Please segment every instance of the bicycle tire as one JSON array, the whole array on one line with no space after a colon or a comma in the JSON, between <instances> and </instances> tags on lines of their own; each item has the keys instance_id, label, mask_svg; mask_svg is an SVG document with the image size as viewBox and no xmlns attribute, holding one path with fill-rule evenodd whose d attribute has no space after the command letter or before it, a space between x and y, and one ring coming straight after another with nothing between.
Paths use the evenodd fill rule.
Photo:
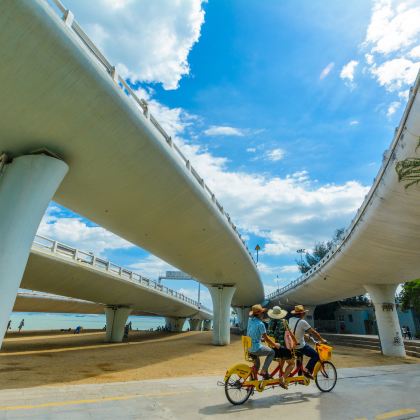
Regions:
<instances>
[{"instance_id":1,"label":"bicycle tire","mask_svg":"<svg viewBox=\"0 0 420 420\"><path fill-rule=\"evenodd\" d=\"M224 386L225 394L229 402L234 405L240 405L246 402L249 398L254 390L254 386L244 387L242 386L245 380L235 373L232 373L227 379Z\"/></svg>"},{"instance_id":2,"label":"bicycle tire","mask_svg":"<svg viewBox=\"0 0 420 420\"><path fill-rule=\"evenodd\" d=\"M337 380L337 372L335 367L333 363L328 361L323 361L325 362L321 362L321 366L317 373L315 377L315 381L316 385L320 391L325 392L330 392L335 387Z\"/></svg>"}]
</instances>

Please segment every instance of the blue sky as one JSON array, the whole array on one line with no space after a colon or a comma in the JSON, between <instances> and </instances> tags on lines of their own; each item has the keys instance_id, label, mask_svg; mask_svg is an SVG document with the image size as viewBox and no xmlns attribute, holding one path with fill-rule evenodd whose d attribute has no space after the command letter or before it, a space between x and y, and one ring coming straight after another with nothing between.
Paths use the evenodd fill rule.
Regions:
<instances>
[{"instance_id":1,"label":"blue sky","mask_svg":"<svg viewBox=\"0 0 420 420\"><path fill-rule=\"evenodd\" d=\"M168 0L97 0L93 2L66 0L65 5L71 9L81 25L125 77L136 87L139 96L148 100L153 113L189 157L244 234L251 250L258 244L262 247L259 267L267 292L286 283L298 276L295 265L297 248L310 249L314 242L329 239L337 228L346 227L364 198L380 166L383 152L389 145L406 103L409 87L414 81L420 62L420 1L361 0L352 2L293 0L229 0L186 0L179 2ZM119 264L131 267L148 276L155 277L167 268L166 263L52 202L38 232L67 243L100 253ZM171 284L192 297L196 297L196 287L185 281ZM204 293L205 303L210 304L208 293Z\"/></svg>"}]
</instances>

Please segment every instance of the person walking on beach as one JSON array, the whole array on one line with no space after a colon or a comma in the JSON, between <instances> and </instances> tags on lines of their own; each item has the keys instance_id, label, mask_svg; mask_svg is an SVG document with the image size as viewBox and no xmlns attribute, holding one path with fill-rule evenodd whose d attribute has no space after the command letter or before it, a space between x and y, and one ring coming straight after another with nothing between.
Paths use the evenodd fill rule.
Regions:
<instances>
[{"instance_id":1,"label":"person walking on beach","mask_svg":"<svg viewBox=\"0 0 420 420\"><path fill-rule=\"evenodd\" d=\"M7 328L7 332L10 328L11 330L11 322L13 321L9 320L8 323Z\"/></svg>"},{"instance_id":2,"label":"person walking on beach","mask_svg":"<svg viewBox=\"0 0 420 420\"><path fill-rule=\"evenodd\" d=\"M19 332L21 332L22 327L23 329L24 323L24 319L22 319L18 327Z\"/></svg>"}]
</instances>

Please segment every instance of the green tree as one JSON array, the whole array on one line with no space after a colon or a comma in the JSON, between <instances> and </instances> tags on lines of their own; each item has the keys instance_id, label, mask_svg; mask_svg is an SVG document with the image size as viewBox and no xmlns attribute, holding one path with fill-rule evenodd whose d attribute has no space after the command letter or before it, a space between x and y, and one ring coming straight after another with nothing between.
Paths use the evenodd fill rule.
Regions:
<instances>
[{"instance_id":1,"label":"green tree","mask_svg":"<svg viewBox=\"0 0 420 420\"><path fill-rule=\"evenodd\" d=\"M397 162L396 167L396 171L398 175L399 182L406 182L405 188L406 189L412 185L418 184L420 181L420 158L408 158L404 160Z\"/></svg>"},{"instance_id":2,"label":"green tree","mask_svg":"<svg viewBox=\"0 0 420 420\"><path fill-rule=\"evenodd\" d=\"M324 256L330 251L334 244L338 242L343 238L344 232L344 228L336 230L333 236L332 240L324 242L319 242L315 243L312 253L306 252L305 254L305 258L301 260L296 260L300 273L305 273L321 261Z\"/></svg>"},{"instance_id":3,"label":"green tree","mask_svg":"<svg viewBox=\"0 0 420 420\"><path fill-rule=\"evenodd\" d=\"M399 298L401 302L402 309L405 310L412 308L417 312L420 312L420 279L415 280L404 284L400 293Z\"/></svg>"}]
</instances>

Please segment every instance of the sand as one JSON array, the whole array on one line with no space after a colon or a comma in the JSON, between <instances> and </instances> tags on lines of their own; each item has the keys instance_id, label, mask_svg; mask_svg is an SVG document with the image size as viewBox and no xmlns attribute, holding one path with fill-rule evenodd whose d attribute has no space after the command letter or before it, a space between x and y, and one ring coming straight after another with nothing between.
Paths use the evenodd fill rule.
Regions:
<instances>
[{"instance_id":1,"label":"sand","mask_svg":"<svg viewBox=\"0 0 420 420\"><path fill-rule=\"evenodd\" d=\"M52 386L66 384L84 384L114 382L186 376L216 375L222 378L227 368L232 365L243 361L243 352L239 336L232 336L232 342L229 346L219 347L211 345L211 332L191 332L177 333L155 332L141 332L133 331L128 342L112 344L104 343L104 332L85 332L77 336L66 332L42 332L10 335L5 339L0 355L0 389L9 389L40 386ZM403 359L383 356L376 351L339 346L335 346L333 360L337 368L372 366L403 363L407 364L420 363L420 359L411 358Z\"/></svg>"}]
</instances>

